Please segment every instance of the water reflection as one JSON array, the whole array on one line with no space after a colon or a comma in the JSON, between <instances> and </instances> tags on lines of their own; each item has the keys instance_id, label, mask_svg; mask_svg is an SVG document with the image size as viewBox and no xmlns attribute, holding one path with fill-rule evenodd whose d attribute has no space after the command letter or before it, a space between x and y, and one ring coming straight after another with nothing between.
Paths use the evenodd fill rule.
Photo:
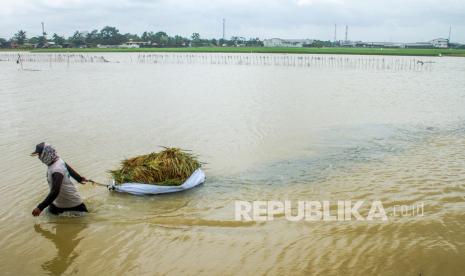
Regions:
<instances>
[{"instance_id":1,"label":"water reflection","mask_svg":"<svg viewBox=\"0 0 465 276\"><path fill-rule=\"evenodd\" d=\"M83 237L78 234L88 226L84 223L67 223L59 222L55 224L55 231L51 231L39 224L34 224L34 230L42 236L53 242L57 250L56 256L50 260L46 261L40 266L51 275L62 275L73 263L79 254L75 249L83 238Z\"/></svg>"}]
</instances>

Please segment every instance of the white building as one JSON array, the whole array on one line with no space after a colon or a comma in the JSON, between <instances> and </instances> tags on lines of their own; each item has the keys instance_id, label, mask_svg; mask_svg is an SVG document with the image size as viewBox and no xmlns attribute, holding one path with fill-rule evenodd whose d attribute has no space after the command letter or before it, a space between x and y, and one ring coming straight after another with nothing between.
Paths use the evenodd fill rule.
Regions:
<instances>
[{"instance_id":1,"label":"white building","mask_svg":"<svg viewBox=\"0 0 465 276\"><path fill-rule=\"evenodd\" d=\"M430 41L430 42L434 48L448 48L449 41L448 40L448 39L441 38L437 38Z\"/></svg>"},{"instance_id":2,"label":"white building","mask_svg":"<svg viewBox=\"0 0 465 276\"><path fill-rule=\"evenodd\" d=\"M264 47L303 47L304 45L308 45L313 43L313 39L286 39L273 38L269 39L266 39L263 41Z\"/></svg>"},{"instance_id":3,"label":"white building","mask_svg":"<svg viewBox=\"0 0 465 276\"><path fill-rule=\"evenodd\" d=\"M140 44L139 44L136 42L135 42L129 41L131 42L127 42L121 45L118 46L121 48L140 48Z\"/></svg>"},{"instance_id":4,"label":"white building","mask_svg":"<svg viewBox=\"0 0 465 276\"><path fill-rule=\"evenodd\" d=\"M403 48L424 48L422 49L432 48L434 47L432 43L428 42L415 42L411 43L405 43L403 44Z\"/></svg>"}]
</instances>

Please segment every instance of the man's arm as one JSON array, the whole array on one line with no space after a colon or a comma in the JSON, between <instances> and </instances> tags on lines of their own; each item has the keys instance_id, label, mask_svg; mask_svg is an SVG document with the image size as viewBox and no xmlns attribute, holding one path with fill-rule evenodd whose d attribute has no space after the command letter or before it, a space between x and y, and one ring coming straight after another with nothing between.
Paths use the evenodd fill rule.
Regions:
<instances>
[{"instance_id":1,"label":"man's arm","mask_svg":"<svg viewBox=\"0 0 465 276\"><path fill-rule=\"evenodd\" d=\"M63 179L63 174L56 172L52 174L52 183L50 191L48 195L37 207L41 211L47 207L57 198L58 194L59 194Z\"/></svg>"},{"instance_id":2,"label":"man's arm","mask_svg":"<svg viewBox=\"0 0 465 276\"><path fill-rule=\"evenodd\" d=\"M66 163L65 164L67 169L71 177L75 179L77 182L82 183L87 180L85 179L87 178L82 177L70 166Z\"/></svg>"}]
</instances>

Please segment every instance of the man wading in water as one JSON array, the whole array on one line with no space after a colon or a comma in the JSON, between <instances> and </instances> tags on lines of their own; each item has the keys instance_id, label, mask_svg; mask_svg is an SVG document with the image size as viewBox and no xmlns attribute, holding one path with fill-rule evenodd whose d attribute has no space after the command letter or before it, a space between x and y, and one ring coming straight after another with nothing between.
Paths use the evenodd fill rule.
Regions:
<instances>
[{"instance_id":1,"label":"man wading in water","mask_svg":"<svg viewBox=\"0 0 465 276\"><path fill-rule=\"evenodd\" d=\"M44 142L37 145L35 150L30 156L37 156L48 167L46 177L51 190L48 195L32 212L32 216L39 216L42 211L47 207L49 207L49 212L56 215L67 211L89 212L78 193L76 188L71 181L70 176L80 183L85 185L86 178L82 177L60 158L57 154L55 149L50 145Z\"/></svg>"}]
</instances>

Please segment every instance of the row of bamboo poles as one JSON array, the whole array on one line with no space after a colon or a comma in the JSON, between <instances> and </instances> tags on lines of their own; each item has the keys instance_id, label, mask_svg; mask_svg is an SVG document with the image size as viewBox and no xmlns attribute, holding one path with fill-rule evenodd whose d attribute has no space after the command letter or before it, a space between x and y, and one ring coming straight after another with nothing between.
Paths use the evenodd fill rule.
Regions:
<instances>
[{"instance_id":1,"label":"row of bamboo poles","mask_svg":"<svg viewBox=\"0 0 465 276\"><path fill-rule=\"evenodd\" d=\"M130 53L126 54L113 54L106 57L89 54L59 53L46 54L44 53L5 53L0 55L0 61L13 61L19 64L28 63L67 63L68 65L79 63L106 63L110 62L117 63L158 64L197 64L222 65L276 66L297 67L333 68L348 69L379 70L392 70L396 71L405 70L412 70L416 71L427 70L431 70L432 66L432 62L423 60L417 57L373 56L342 56L320 55L275 54L234 54L212 53L166 53L134 54Z\"/></svg>"},{"instance_id":2,"label":"row of bamboo poles","mask_svg":"<svg viewBox=\"0 0 465 276\"><path fill-rule=\"evenodd\" d=\"M56 53L52 54L37 54L23 53L19 54L15 53L9 53L7 54L0 54L0 61L13 61L18 63L22 62L33 63L98 63L111 62L103 56L98 56L86 54L60 54Z\"/></svg>"},{"instance_id":3,"label":"row of bamboo poles","mask_svg":"<svg viewBox=\"0 0 465 276\"><path fill-rule=\"evenodd\" d=\"M278 66L299 67L321 67L351 69L398 70L429 70L432 66L432 62L428 61L424 61L417 58L401 57L391 57L381 56L377 57L371 56L341 56L319 55L272 54L140 54L134 62L143 63L170 64L209 64L232 65Z\"/></svg>"}]
</instances>

